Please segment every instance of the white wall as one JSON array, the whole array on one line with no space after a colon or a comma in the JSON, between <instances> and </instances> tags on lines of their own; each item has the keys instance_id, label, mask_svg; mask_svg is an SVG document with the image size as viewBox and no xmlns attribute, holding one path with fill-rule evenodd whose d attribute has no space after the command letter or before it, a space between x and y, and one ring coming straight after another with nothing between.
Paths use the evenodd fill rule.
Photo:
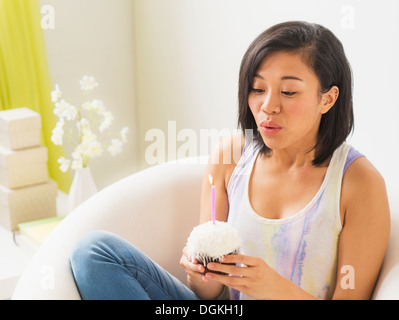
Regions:
<instances>
[{"instance_id":1,"label":"white wall","mask_svg":"<svg viewBox=\"0 0 399 320\"><path fill-rule=\"evenodd\" d=\"M305 20L322 24L332 30L342 40L353 69L355 85L354 95L355 109L355 132L349 142L368 157L385 177L391 197L399 194L399 176L397 164L399 137L398 121L399 107L397 92L399 87L398 62L399 2L394 0L344 0L330 1L308 0L303 1L241 0L145 0L134 0L134 9L136 76L136 96L138 108L139 152L142 167L146 166L145 151L154 142L145 140L145 134L152 128L160 128L167 134L167 120L176 121L177 131L189 127L199 135L199 129L222 128L236 129L238 70L242 56L250 43L258 34L273 24L287 20Z\"/></svg>"},{"instance_id":2,"label":"white wall","mask_svg":"<svg viewBox=\"0 0 399 320\"><path fill-rule=\"evenodd\" d=\"M124 147L123 153L113 157L107 154L91 160L90 165L98 190L137 170L137 155L136 116L134 94L134 54L133 31L133 6L131 0L41 0L41 5L51 5L54 9L54 29L44 30L47 48L50 74L53 85L58 83L61 89L72 102L79 104L83 102L79 82L84 75L94 76L100 85L91 93L89 97L102 100L108 110L112 112L115 118L112 129L118 130L127 125L130 130L128 138L129 142Z\"/></svg>"},{"instance_id":3,"label":"white wall","mask_svg":"<svg viewBox=\"0 0 399 320\"><path fill-rule=\"evenodd\" d=\"M79 96L77 82L83 74L95 75L101 85L96 92L96 96L104 101L116 117L116 126L128 125L131 129L130 142L123 154L114 158L109 156L93 160L91 164L96 181L100 188L136 170L151 165L144 155L153 141L145 141L146 134L153 129L160 129L178 148L184 143L168 133L168 121L174 121L177 133L186 128L200 139L200 129L214 129L232 131L236 128L237 102L237 80L240 61L249 44L261 32L273 24L288 20L304 20L320 23L331 29L342 40L353 69L355 84L354 98L355 104L355 132L350 142L370 159L385 177L392 197L399 192L399 175L396 162L399 133L397 122L399 107L396 91L399 86L398 69L398 24L399 2L395 0L338 0L333 2L314 0L132 0L41 0L42 4L52 5L55 9L55 30L45 30L52 83L59 83L72 99ZM174 159L175 153L166 155L165 160Z\"/></svg>"}]
</instances>

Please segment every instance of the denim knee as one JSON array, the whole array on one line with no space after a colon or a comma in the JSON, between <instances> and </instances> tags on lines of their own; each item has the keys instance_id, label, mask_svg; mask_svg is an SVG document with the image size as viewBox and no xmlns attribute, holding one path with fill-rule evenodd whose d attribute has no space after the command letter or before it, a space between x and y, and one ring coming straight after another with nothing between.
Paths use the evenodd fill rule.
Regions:
<instances>
[{"instance_id":1,"label":"denim knee","mask_svg":"<svg viewBox=\"0 0 399 320\"><path fill-rule=\"evenodd\" d=\"M106 242L108 238L112 236L109 232L104 231L100 230L96 230L88 233L75 244L72 249L70 257L70 264L72 268L74 275L78 272L84 271L82 269L90 266L90 261L92 257L95 252L95 248L97 248L99 244Z\"/></svg>"}]
</instances>

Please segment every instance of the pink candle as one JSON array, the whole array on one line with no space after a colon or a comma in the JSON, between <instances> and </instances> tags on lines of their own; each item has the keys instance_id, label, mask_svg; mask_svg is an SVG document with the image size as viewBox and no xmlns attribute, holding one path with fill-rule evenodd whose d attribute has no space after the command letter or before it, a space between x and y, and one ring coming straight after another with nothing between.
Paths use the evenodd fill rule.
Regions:
<instances>
[{"instance_id":1,"label":"pink candle","mask_svg":"<svg viewBox=\"0 0 399 320\"><path fill-rule=\"evenodd\" d=\"M215 191L216 187L215 187L213 178L210 174L208 177L211 185L211 205L212 219L214 225L215 223Z\"/></svg>"}]
</instances>

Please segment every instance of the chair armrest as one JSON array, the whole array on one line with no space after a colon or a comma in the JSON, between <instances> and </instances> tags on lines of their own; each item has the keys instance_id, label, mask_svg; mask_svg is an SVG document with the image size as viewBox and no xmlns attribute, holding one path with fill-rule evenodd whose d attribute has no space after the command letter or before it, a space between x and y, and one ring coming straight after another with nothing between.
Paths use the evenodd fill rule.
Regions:
<instances>
[{"instance_id":1,"label":"chair armrest","mask_svg":"<svg viewBox=\"0 0 399 320\"><path fill-rule=\"evenodd\" d=\"M399 300L399 218L394 215L392 216L390 237L388 247L385 255L383 264L374 290L372 299L377 300Z\"/></svg>"},{"instance_id":2,"label":"chair armrest","mask_svg":"<svg viewBox=\"0 0 399 320\"><path fill-rule=\"evenodd\" d=\"M207 161L207 157L198 157L167 163L146 169L119 181L104 189L83 203L66 217L47 238L38 250L19 280L12 299L80 299L69 265L69 258L72 247L83 235L92 230L106 230L114 233L124 238L135 245L179 279L185 281L185 272L179 265L182 249L191 230L199 222L199 212L202 177Z\"/></svg>"}]
</instances>

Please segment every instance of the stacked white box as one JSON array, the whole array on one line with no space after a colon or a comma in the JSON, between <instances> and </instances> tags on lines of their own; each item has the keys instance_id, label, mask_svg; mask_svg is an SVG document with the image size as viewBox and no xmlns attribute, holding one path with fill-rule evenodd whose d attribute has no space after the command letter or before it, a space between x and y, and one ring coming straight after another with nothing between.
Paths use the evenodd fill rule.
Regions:
<instances>
[{"instance_id":1,"label":"stacked white box","mask_svg":"<svg viewBox=\"0 0 399 320\"><path fill-rule=\"evenodd\" d=\"M48 159L47 148L40 144L40 137L41 119L40 114L27 108L20 108L3 111L0 111L0 225L10 230L16 230L19 223L55 216L56 210L57 184L48 177L47 163Z\"/></svg>"},{"instance_id":2,"label":"stacked white box","mask_svg":"<svg viewBox=\"0 0 399 320\"><path fill-rule=\"evenodd\" d=\"M17 150L41 145L40 144L40 137L41 119L40 114L27 108L18 108L2 111L0 113L0 145L8 149Z\"/></svg>"},{"instance_id":3,"label":"stacked white box","mask_svg":"<svg viewBox=\"0 0 399 320\"><path fill-rule=\"evenodd\" d=\"M0 146L0 184L8 188L14 189L37 184L47 182L48 178L47 159L48 161L47 148L43 146L34 147L17 151L10 150Z\"/></svg>"},{"instance_id":4,"label":"stacked white box","mask_svg":"<svg viewBox=\"0 0 399 320\"><path fill-rule=\"evenodd\" d=\"M7 229L12 230L16 230L19 223L31 221L56 216L56 208L57 184L53 181L49 179L48 182L17 189L10 189L0 185L0 224Z\"/></svg>"}]
</instances>

